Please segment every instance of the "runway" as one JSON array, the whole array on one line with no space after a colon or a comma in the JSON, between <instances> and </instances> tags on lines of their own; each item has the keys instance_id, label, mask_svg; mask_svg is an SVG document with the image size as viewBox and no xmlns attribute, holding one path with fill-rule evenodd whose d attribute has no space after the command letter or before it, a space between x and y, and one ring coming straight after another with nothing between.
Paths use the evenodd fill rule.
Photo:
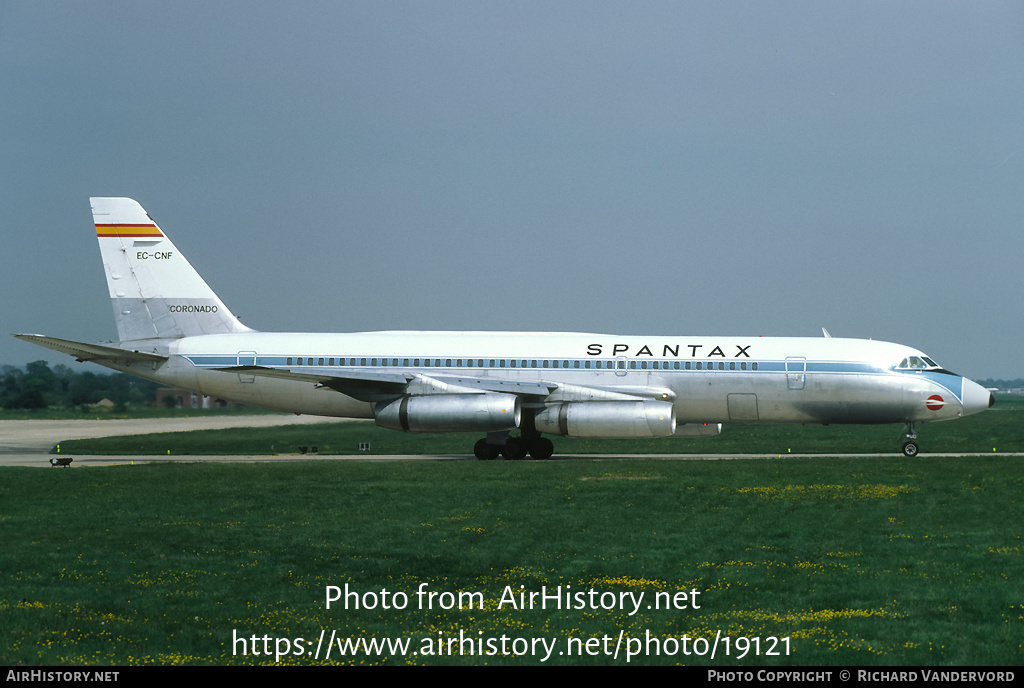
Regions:
<instances>
[{"instance_id":1,"label":"runway","mask_svg":"<svg viewBox=\"0 0 1024 688\"><path fill-rule=\"evenodd\" d=\"M305 415L268 414L249 416L219 416L161 419L103 420L54 420L0 421L0 466L18 466L51 468L49 450L64 440L138 434L243 427L258 427L352 421L344 419ZM72 468L163 462L184 463L207 462L239 463L311 461L477 461L471 454L391 455L341 455L283 454L279 455L190 455L186 456L148 455L141 456L109 455L73 455ZM903 458L898 452L880 454L655 454L556 454L551 460L726 460L817 458L824 459ZM993 452L972 454L954 453L922 453L920 460L953 456L1024 456L1020 453Z\"/></svg>"},{"instance_id":2,"label":"runway","mask_svg":"<svg viewBox=\"0 0 1024 688\"><path fill-rule=\"evenodd\" d=\"M0 466L38 466L49 467L50 451L56 444L71 439L88 439L124 435L247 427L259 427L336 422L351 422L346 419L341 419L307 415L267 414L244 416L210 415L206 417L112 420L10 420L0 421ZM108 457L105 463L100 456L76 457L73 465L108 464L114 459L118 463L128 463L133 457ZM175 458L165 456L161 457L146 457L150 460ZM240 457L222 457L226 459L236 459ZM208 460L216 457L201 457Z\"/></svg>"}]
</instances>

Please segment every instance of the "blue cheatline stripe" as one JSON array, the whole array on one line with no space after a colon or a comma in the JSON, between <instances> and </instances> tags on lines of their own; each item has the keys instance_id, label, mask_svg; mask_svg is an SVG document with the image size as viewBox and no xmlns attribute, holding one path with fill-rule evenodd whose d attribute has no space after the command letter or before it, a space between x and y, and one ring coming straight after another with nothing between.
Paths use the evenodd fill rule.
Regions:
<instances>
[{"instance_id":1,"label":"blue cheatline stripe","mask_svg":"<svg viewBox=\"0 0 1024 688\"><path fill-rule=\"evenodd\" d=\"M735 373L780 373L791 372L845 374L881 374L889 371L869 363L832 361L807 361L805 371L787 371L785 361L737 361L733 359L627 359L627 368L617 368L617 359L507 358L476 357L358 356L316 356L257 356L256 365L272 367L332 368L438 368L468 370L476 369L528 371L598 371L676 373L710 372ZM238 354L228 355L188 355L184 357L197 367L221 367L238 365ZM949 390L947 376L917 372ZM544 362L554 362L558 365L544 366ZM421 362L419 366L411 364L417 360ZM659 365L656 370L652 366L656 361ZM440 359L442 366L433 365ZM501 360L506 362L505 366L498 365ZM322 365L318 363L321 358L325 361ZM598 362L602 364L601 368L595 367ZM736 364L735 369L730 368L730 364ZM744 362L747 369L740 369ZM492 359L496 365L489 365ZM313 365L306 363L312 359Z\"/></svg>"},{"instance_id":2,"label":"blue cheatline stripe","mask_svg":"<svg viewBox=\"0 0 1024 688\"><path fill-rule=\"evenodd\" d=\"M920 376L925 378L946 390L962 403L963 377L952 375L945 373L932 372L919 370L918 371L906 370L908 371L897 370L896 374L907 375Z\"/></svg>"}]
</instances>

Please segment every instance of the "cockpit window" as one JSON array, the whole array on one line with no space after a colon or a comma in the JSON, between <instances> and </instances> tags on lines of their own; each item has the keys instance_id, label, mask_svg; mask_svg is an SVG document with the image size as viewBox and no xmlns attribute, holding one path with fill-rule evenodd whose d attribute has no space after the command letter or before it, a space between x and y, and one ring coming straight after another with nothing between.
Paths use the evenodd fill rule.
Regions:
<instances>
[{"instance_id":1,"label":"cockpit window","mask_svg":"<svg viewBox=\"0 0 1024 688\"><path fill-rule=\"evenodd\" d=\"M910 356L902 360L893 370L898 371L906 371L921 372L926 371L930 373L936 373L957 376L956 374L939 366L933 359L923 356Z\"/></svg>"},{"instance_id":2,"label":"cockpit window","mask_svg":"<svg viewBox=\"0 0 1024 688\"><path fill-rule=\"evenodd\" d=\"M912 370L914 371L921 370L942 371L942 368L930 358L923 356L911 356L902 360L900 364L895 368L898 370Z\"/></svg>"}]
</instances>

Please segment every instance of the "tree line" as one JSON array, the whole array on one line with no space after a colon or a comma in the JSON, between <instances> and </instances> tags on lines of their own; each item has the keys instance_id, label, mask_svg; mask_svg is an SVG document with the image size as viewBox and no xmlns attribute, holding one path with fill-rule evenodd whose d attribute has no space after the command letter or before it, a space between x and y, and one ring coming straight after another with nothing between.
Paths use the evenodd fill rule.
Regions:
<instances>
[{"instance_id":1,"label":"tree line","mask_svg":"<svg viewBox=\"0 0 1024 688\"><path fill-rule=\"evenodd\" d=\"M98 374L88 371L81 372L60 364L51 368L47 362L41 360L26 364L24 369L9 365L0 366L0 407L5 409L86 408L108 398L118 411L130 406L155 405L160 385L122 373Z\"/></svg>"},{"instance_id":2,"label":"tree line","mask_svg":"<svg viewBox=\"0 0 1024 688\"><path fill-rule=\"evenodd\" d=\"M991 389L1007 390L1024 388L1024 379L1017 378L1019 379L1008 380L1000 379L982 379L976 380L977 383L984 387Z\"/></svg>"}]
</instances>

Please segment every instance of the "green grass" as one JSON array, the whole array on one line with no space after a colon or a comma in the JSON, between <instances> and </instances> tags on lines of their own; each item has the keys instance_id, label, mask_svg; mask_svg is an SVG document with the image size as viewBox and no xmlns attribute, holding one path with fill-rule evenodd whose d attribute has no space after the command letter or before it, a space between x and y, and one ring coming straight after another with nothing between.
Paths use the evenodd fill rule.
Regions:
<instances>
[{"instance_id":1,"label":"green grass","mask_svg":"<svg viewBox=\"0 0 1024 688\"><path fill-rule=\"evenodd\" d=\"M605 460L533 462L301 462L230 465L174 463L58 470L0 467L0 664L273 664L274 658L233 655L233 637L305 638L313 649L322 629L348 637L410 637L417 651L425 638L541 638L557 642L552 664L625 664L625 657L559 655L571 638L631 637L713 642L717 632L736 638L789 637L789 656L730 658L675 654L633 658L633 663L688 663L740 668L756 665L910 665L1019 664L1024 640L1022 466L1017 457L819 459L707 461ZM558 586L615 593L699 591L700 609L622 611L497 608L505 589L532 591ZM348 585L360 592L405 592L411 597L407 610L325 608L326 587ZM404 664L539 664L537 656L339 656L331 662ZM435 592L481 592L483 610L417 610L414 592L422 585ZM286 663L317 664L313 656L284 656Z\"/></svg>"},{"instance_id":2,"label":"green grass","mask_svg":"<svg viewBox=\"0 0 1024 688\"><path fill-rule=\"evenodd\" d=\"M297 453L300 446L317 447L320 454L358 454L359 442L370 442L372 454L447 454L470 455L478 434L408 434L381 428L368 420L267 428L253 428L154 434L61 442L61 453L126 455L141 454L201 455L206 454L263 455ZM651 453L656 454L701 453L757 454L820 453L898 453L902 442L902 425L863 426L777 425L750 425L726 424L719 437L642 440L577 440L554 438L557 454ZM920 426L919 436L922 452L1024 452L1024 401L1019 397L1001 396L995 408L961 419Z\"/></svg>"}]
</instances>

